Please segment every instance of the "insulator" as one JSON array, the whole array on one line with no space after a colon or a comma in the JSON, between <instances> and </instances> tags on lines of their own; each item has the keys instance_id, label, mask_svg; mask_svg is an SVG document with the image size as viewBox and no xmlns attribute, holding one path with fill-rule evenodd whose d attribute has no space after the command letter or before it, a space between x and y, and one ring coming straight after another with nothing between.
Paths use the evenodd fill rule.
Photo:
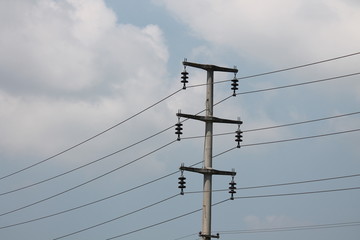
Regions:
<instances>
[{"instance_id":1,"label":"insulator","mask_svg":"<svg viewBox=\"0 0 360 240\"><path fill-rule=\"evenodd\" d=\"M236 183L234 181L234 177L232 177L232 181L228 184L230 185L229 188L229 192L231 195L230 199L232 200L234 199L233 194L237 193L236 192Z\"/></svg>"},{"instance_id":2,"label":"insulator","mask_svg":"<svg viewBox=\"0 0 360 240\"><path fill-rule=\"evenodd\" d=\"M183 176L183 172L182 172L180 177L178 178L179 180L178 184L179 184L178 188L182 189L181 190L180 194L183 195L184 195L184 193L183 189L186 188L185 183L186 185L186 180L185 182L186 178Z\"/></svg>"},{"instance_id":3,"label":"insulator","mask_svg":"<svg viewBox=\"0 0 360 240\"><path fill-rule=\"evenodd\" d=\"M235 140L237 143L237 148L240 148L240 142L242 142L242 133L244 133L240 130L237 130L236 133Z\"/></svg>"},{"instance_id":4,"label":"insulator","mask_svg":"<svg viewBox=\"0 0 360 240\"><path fill-rule=\"evenodd\" d=\"M233 91L233 96L236 96L236 90L238 90L238 79L237 78L233 78L235 79L231 80L232 82L231 86L233 87L231 88Z\"/></svg>"},{"instance_id":5,"label":"insulator","mask_svg":"<svg viewBox=\"0 0 360 240\"><path fill-rule=\"evenodd\" d=\"M174 125L176 126L175 129L176 130L175 133L176 134L178 135L177 140L179 141L181 140L180 135L182 135L182 130L183 130L182 126L183 124L179 122Z\"/></svg>"},{"instance_id":6,"label":"insulator","mask_svg":"<svg viewBox=\"0 0 360 240\"><path fill-rule=\"evenodd\" d=\"M236 90L238 90L238 79L236 77L236 73L234 73L234 77L232 81L231 79L232 83L231 86L232 86L231 90L233 90L233 95L231 96L236 96Z\"/></svg>"},{"instance_id":7,"label":"insulator","mask_svg":"<svg viewBox=\"0 0 360 240\"><path fill-rule=\"evenodd\" d=\"M188 80L188 75L189 73L184 69L183 73L182 71L181 74L182 76L181 77L182 81L181 79L181 83L183 83L183 89L186 89L186 83L188 83L187 78Z\"/></svg>"}]
</instances>

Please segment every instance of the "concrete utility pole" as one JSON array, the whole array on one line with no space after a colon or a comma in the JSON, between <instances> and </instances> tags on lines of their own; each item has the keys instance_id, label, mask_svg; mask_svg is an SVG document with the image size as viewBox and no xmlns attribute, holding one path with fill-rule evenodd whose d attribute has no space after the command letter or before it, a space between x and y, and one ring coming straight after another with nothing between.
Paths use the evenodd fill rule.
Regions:
<instances>
[{"instance_id":1,"label":"concrete utility pole","mask_svg":"<svg viewBox=\"0 0 360 240\"><path fill-rule=\"evenodd\" d=\"M213 102L214 80L214 72L217 71L238 73L238 70L234 68L226 68L213 65L208 65L188 62L184 60L183 65L202 69L207 71L206 107L205 116L201 116L178 113L177 116L187 118L203 121L205 122L205 133L204 152L203 167L201 168L186 167L182 165L180 168L181 171L189 171L199 173L204 175L203 186L203 199L202 222L202 231L198 234L205 240L209 240L212 238L219 238L219 234L215 235L211 235L211 217L212 195L212 175L225 175L236 176L236 171L223 171L212 169L212 159L213 137L213 123L243 124L240 120L232 120L217 118L213 116ZM185 89L185 82L184 87Z\"/></svg>"}]
</instances>

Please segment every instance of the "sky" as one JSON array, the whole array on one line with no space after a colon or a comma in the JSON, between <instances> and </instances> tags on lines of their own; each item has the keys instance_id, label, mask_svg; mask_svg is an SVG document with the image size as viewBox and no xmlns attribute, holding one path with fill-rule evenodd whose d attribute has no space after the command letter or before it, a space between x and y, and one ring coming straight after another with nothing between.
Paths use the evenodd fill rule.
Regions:
<instances>
[{"instance_id":1,"label":"sky","mask_svg":"<svg viewBox=\"0 0 360 240\"><path fill-rule=\"evenodd\" d=\"M235 135L238 125L214 124L213 167L220 170L237 172L235 179L238 188L233 201L227 191L231 176L213 176L213 190L213 197L212 230L225 240L339 239L356 240L360 234L360 169L359 128L360 85L359 72L360 56L358 23L360 19L360 2L355 0L226 0L7 0L2 0L0 4L0 235L1 239L21 240L82 239L90 240L121 239L199 239L198 233L201 229L202 175L185 171L186 187L184 196L179 194L178 181L180 165L191 166L203 160L204 123L193 120L184 121L182 139L177 142L174 125L178 122L177 113L198 114L205 109L206 71L190 67L185 68L189 75L187 88L182 90L181 75L184 60L238 69L238 74L214 72L214 116L242 121L243 140L241 148L236 148ZM232 96L231 81L235 77L239 79L238 96Z\"/></svg>"}]
</instances>

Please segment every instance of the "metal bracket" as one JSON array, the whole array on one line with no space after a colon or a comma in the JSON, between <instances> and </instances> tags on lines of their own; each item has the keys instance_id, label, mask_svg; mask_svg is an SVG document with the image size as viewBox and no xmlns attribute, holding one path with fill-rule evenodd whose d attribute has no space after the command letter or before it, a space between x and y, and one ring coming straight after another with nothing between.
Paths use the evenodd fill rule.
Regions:
<instances>
[{"instance_id":1,"label":"metal bracket","mask_svg":"<svg viewBox=\"0 0 360 240\"><path fill-rule=\"evenodd\" d=\"M182 165L179 169L183 171L187 171L194 172L202 174L213 175L226 175L235 176L236 174L236 172L234 171L226 171L218 170L210 168L200 168L186 167Z\"/></svg>"},{"instance_id":2,"label":"metal bracket","mask_svg":"<svg viewBox=\"0 0 360 240\"><path fill-rule=\"evenodd\" d=\"M238 69L234 68L230 68L222 67L214 65L204 64L195 63L184 61L183 60L183 65L185 66L189 66L202 69L208 71L213 71L230 72L237 73L238 71Z\"/></svg>"},{"instance_id":3,"label":"metal bracket","mask_svg":"<svg viewBox=\"0 0 360 240\"><path fill-rule=\"evenodd\" d=\"M219 239L220 237L220 236L218 232L216 235L210 235L202 234L200 231L199 233L199 237L211 238L215 238Z\"/></svg>"},{"instance_id":4,"label":"metal bracket","mask_svg":"<svg viewBox=\"0 0 360 240\"><path fill-rule=\"evenodd\" d=\"M206 122L224 123L231 124L242 124L243 122L239 120L232 120L219 118L211 116L202 116L186 114L181 113L177 113L176 116L181 117L198 120Z\"/></svg>"}]
</instances>

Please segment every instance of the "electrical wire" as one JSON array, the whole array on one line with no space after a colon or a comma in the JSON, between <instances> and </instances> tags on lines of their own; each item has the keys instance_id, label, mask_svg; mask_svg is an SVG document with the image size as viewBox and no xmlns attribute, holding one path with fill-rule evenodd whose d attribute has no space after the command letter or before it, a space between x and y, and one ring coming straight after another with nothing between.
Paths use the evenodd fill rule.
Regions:
<instances>
[{"instance_id":1,"label":"electrical wire","mask_svg":"<svg viewBox=\"0 0 360 240\"><path fill-rule=\"evenodd\" d=\"M360 222L342 222L340 223L319 224L313 225L292 226L285 227L267 228L254 229L242 230L237 230L219 231L220 234L242 234L253 233L276 232L285 231L306 230L311 230L329 228L351 227L360 226Z\"/></svg>"},{"instance_id":2,"label":"electrical wire","mask_svg":"<svg viewBox=\"0 0 360 240\"><path fill-rule=\"evenodd\" d=\"M235 189L237 190L243 190L256 189L263 188L276 187L283 186L294 185L310 183L328 181L342 179L348 178L359 177L360 175L360 174L352 174L350 175L340 176L325 178L315 179L300 181L291 182L283 183L271 184L263 185L253 186L241 187ZM187 194L193 194L202 193L205 191L193 191L189 192L184 192ZM229 189L220 189L216 190L212 190L212 192L220 192L229 191Z\"/></svg>"},{"instance_id":3,"label":"electrical wire","mask_svg":"<svg viewBox=\"0 0 360 240\"><path fill-rule=\"evenodd\" d=\"M109 199L123 194L144 186L155 182L168 177L176 174L178 171L173 172L161 177L145 183L129 189L102 199L97 200L83 205L59 212L45 216L25 221L0 227L0 229L3 229L17 226L41 220L59 215L68 212L72 211ZM332 177L308 180L274 184L251 186L237 188L237 190L243 190L263 188L283 186L309 183L327 181L340 179L356 177L360 176L360 174L350 174L352 175L347 175ZM205 191L193 191L191 192L184 192L187 194L203 193ZM212 192L219 192L228 191L228 189L221 189L217 190L213 190ZM198 162L191 165L191 167L199 164L202 162Z\"/></svg>"},{"instance_id":4,"label":"electrical wire","mask_svg":"<svg viewBox=\"0 0 360 240\"><path fill-rule=\"evenodd\" d=\"M263 145L270 144L287 142L294 141L309 139L323 137L341 134L351 133L355 132L360 131L360 127L359 129L354 129L343 131L334 132L325 134L315 135L303 137L293 138L280 140L264 142L255 143L249 144L245 144L241 145L241 147L245 147ZM233 147L229 149L222 152L218 154L213 156L213 157L217 157L233 150L238 149L238 147Z\"/></svg>"},{"instance_id":5,"label":"electrical wire","mask_svg":"<svg viewBox=\"0 0 360 240\"><path fill-rule=\"evenodd\" d=\"M213 231L218 233L224 235L230 234L231 235L254 233L262 233L287 231L304 230L311 230L329 228L351 227L358 226L360 225L360 222L342 222L338 223L318 224L311 225L293 226L282 227L270 228L268 228L248 229L236 230L218 231ZM186 238L197 235L197 233L193 233L179 238L173 239L176 240L184 239Z\"/></svg>"},{"instance_id":6,"label":"electrical wire","mask_svg":"<svg viewBox=\"0 0 360 240\"><path fill-rule=\"evenodd\" d=\"M284 127L292 126L297 125L310 123L327 120L338 118L345 117L353 115L360 114L360 111L356 111L358 112L354 112L336 115L314 119L296 122L293 123L283 124L273 126L257 128L245 130L243 130L244 133L248 132L252 132L266 130ZM234 132L229 132L225 133L221 133L213 134L213 136L217 136L230 135L236 133ZM185 137L181 139L187 139L204 138L203 134L202 136L199 136Z\"/></svg>"},{"instance_id":7,"label":"electrical wire","mask_svg":"<svg viewBox=\"0 0 360 240\"><path fill-rule=\"evenodd\" d=\"M281 197L288 196L303 195L316 194L323 193L338 192L342 191L359 190L360 188L360 187L352 187L348 188L344 188L334 189L322 190L314 191L300 192L286 193L274 194L260 195L244 196L238 197L234 197L234 200L243 199L263 198L274 197Z\"/></svg>"},{"instance_id":8,"label":"electrical wire","mask_svg":"<svg viewBox=\"0 0 360 240\"><path fill-rule=\"evenodd\" d=\"M38 162L11 173L0 177L0 180L2 180L9 177L24 171L50 160L71 150L82 145L107 132L132 119L150 109L181 91L184 89L180 89L176 91L147 107L133 115L118 123L80 142L68 148ZM238 80L252 78L272 74L291 70L310 66L336 60L353 56L360 54L360 52L353 53L336 57L319 61L301 65L296 66L277 70L263 73L246 76L238 78ZM226 80L224 81L214 82L217 83L229 81L232 80ZM187 86L190 87L195 87L193 86Z\"/></svg>"},{"instance_id":9,"label":"electrical wire","mask_svg":"<svg viewBox=\"0 0 360 240\"><path fill-rule=\"evenodd\" d=\"M163 176L144 183L131 188L115 194L96 200L85 204L61 211L48 215L40 217L25 221L12 224L0 227L0 229L1 229L18 226L21 225L37 221L52 217L59 215L85 207L104 201L118 196L132 191L145 186L156 182L176 174L178 173L178 171L174 171L176 172L173 172ZM195 166L203 162L200 162L202 161L196 163L191 165L191 166Z\"/></svg>"},{"instance_id":10,"label":"electrical wire","mask_svg":"<svg viewBox=\"0 0 360 240\"><path fill-rule=\"evenodd\" d=\"M319 61L314 62L306 64L296 66L287 68L285 68L273 71L266 72L258 74L251 75L237 78L239 80L253 78L268 75L283 72L296 69L307 67L319 64L328 62L345 58L354 56L360 54L360 52L357 52L353 53L336 57ZM225 80L223 81L219 81L215 83L218 83L232 81L230 80Z\"/></svg>"},{"instance_id":11,"label":"electrical wire","mask_svg":"<svg viewBox=\"0 0 360 240\"><path fill-rule=\"evenodd\" d=\"M114 221L125 217L141 211L157 205L159 204L167 201L180 195L178 194L176 194L159 201L141 208L130 212L117 217L111 219L88 227L82 229L56 238L53 240L56 240L71 236L88 230L104 225Z\"/></svg>"},{"instance_id":12,"label":"electrical wire","mask_svg":"<svg viewBox=\"0 0 360 240\"><path fill-rule=\"evenodd\" d=\"M0 216L8 215L8 214L16 212L35 205L40 203L51 199L64 194L71 191L83 186L92 182L108 175L131 164L138 161L143 158L148 156L172 144L178 141L174 140L170 142L146 154L129 162L107 172L103 174L75 186L56 194L50 196L27 205L12 210L7 212L1 213Z\"/></svg>"},{"instance_id":13,"label":"electrical wire","mask_svg":"<svg viewBox=\"0 0 360 240\"><path fill-rule=\"evenodd\" d=\"M360 131L360 129L350 129L352 130L341 131L324 134L308 136L304 137L293 138L280 140L265 142L255 143L249 144L245 144L241 146L243 147L256 146L261 145L270 144L287 142L294 141L309 139L323 137L335 135L342 134L351 133L355 132Z\"/></svg>"},{"instance_id":14,"label":"electrical wire","mask_svg":"<svg viewBox=\"0 0 360 240\"><path fill-rule=\"evenodd\" d=\"M75 171L85 167L91 165L104 159L114 155L130 148L137 145L158 135L172 128L174 126L171 126L167 128L146 138L128 146L124 148L109 154L105 156L83 165L52 177L47 179L43 180L15 189L6 192L0 193L0 196L15 192L47 182ZM284 88L293 87L307 84L314 83L342 78L356 75L360 74L360 72L341 76L339 76L325 79L317 80L306 82L295 84L276 87L264 89L249 91L235 94L238 95L245 94L254 93L273 90ZM220 101L213 105L215 106L231 98L233 96L232 95ZM295 123L293 124L289 124L289 126L292 125L301 124L299 123ZM320 120L312 120L315 121L324 120L322 119L318 119ZM204 111L204 110L196 114L197 115ZM276 128L278 126L276 126L272 128ZM220 134L223 135L227 135L225 134ZM228 134L232 134L234 133L230 133ZM192 138L196 138L198 137L194 137ZM164 98L162 101L165 100Z\"/></svg>"},{"instance_id":15,"label":"electrical wire","mask_svg":"<svg viewBox=\"0 0 360 240\"><path fill-rule=\"evenodd\" d=\"M286 88L294 87L311 84L328 81L335 80L343 78L355 76L360 74L360 72L356 72L356 73L347 74L334 77L327 78L316 80L315 80L304 82L293 84L281 86L269 88L257 90L250 91L238 93L235 94L237 95L242 95L246 94L262 92L276 90Z\"/></svg>"},{"instance_id":16,"label":"electrical wire","mask_svg":"<svg viewBox=\"0 0 360 240\"><path fill-rule=\"evenodd\" d=\"M232 234L241 234L254 233L275 232L285 231L306 230L310 230L328 228L329 228L352 227L360 225L360 222L346 222L342 223L327 224L315 225L295 226L291 227L273 228L254 229L244 230L239 230L219 231L215 231L223 235ZM173 239L176 240L184 239L186 238L197 235L196 233L194 234L190 234L179 238Z\"/></svg>"},{"instance_id":17,"label":"electrical wire","mask_svg":"<svg viewBox=\"0 0 360 240\"><path fill-rule=\"evenodd\" d=\"M137 145L146 141L172 128L173 128L174 125L171 126L165 129L150 136L121 149L104 156L85 164L70 170L54 176L37 182L12 190L6 192L0 193L0 196L6 195L12 193L38 185L68 174L75 171L93 164L103 160L114 155L126 150Z\"/></svg>"},{"instance_id":18,"label":"electrical wire","mask_svg":"<svg viewBox=\"0 0 360 240\"><path fill-rule=\"evenodd\" d=\"M105 198L92 202L70 209L53 214L35 219L31 220L30 221L31 222L58 215L67 212L71 211L87 206L109 199L122 194L149 184L170 176L175 174L178 172L174 172L169 174L133 188L120 193L115 194ZM360 129L354 129L350 130L325 134L309 136L305 137L288 139L274 141L248 144L243 145L242 147L260 145L269 144L292 141L301 140L320 137L329 136L339 134L349 133L359 131ZM95 179L88 181L83 184L78 185L70 189L60 193L28 205L24 207L16 209L12 211L1 214L0 215L1 216L23 209L39 203L50 199L72 190L92 181L97 180ZM213 156L215 158L233 150L238 148L234 147ZM133 161L125 165L130 165L129 164L139 160L147 155L144 156ZM352 114L356 113L348 113L350 114L337 115L339 116L343 116ZM119 169L119 168L114 170L107 173L106 175L110 173ZM150 154L156 151L162 149L160 148L150 153ZM174 141L169 144L165 145L165 146L169 145L176 141ZM202 162L191 165L194 166ZM19 223L14 226L19 225L24 223ZM314 121L313 119L308 121ZM327 117L323 119L328 119ZM29 222L27 220L25 223Z\"/></svg>"},{"instance_id":19,"label":"electrical wire","mask_svg":"<svg viewBox=\"0 0 360 240\"><path fill-rule=\"evenodd\" d=\"M202 210L202 208L195 210L178 216L165 220L161 222L160 222L138 229L125 233L115 236L105 239L107 240L111 240L117 238L123 237L134 233L142 231L146 229L147 229L173 221L186 216L193 214ZM214 206L215 206L223 203L229 201L229 199L225 199L225 200L220 201L214 204L211 205Z\"/></svg>"},{"instance_id":20,"label":"electrical wire","mask_svg":"<svg viewBox=\"0 0 360 240\"><path fill-rule=\"evenodd\" d=\"M242 199L257 198L277 197L288 196L300 195L317 194L322 193L337 192L341 191L358 190L360 189L360 187L352 187L350 188L333 189L323 190L314 191L302 192L287 193L279 194L257 195L252 196L234 197L234 200ZM108 238L105 240L109 240L122 237L141 231L172 221L176 220L183 217L190 215L197 212L201 211L203 209L198 209L172 218L141 228L125 233ZM215 206L230 200L231 199L226 199L211 205ZM58 237L53 240L57 240L64 237Z\"/></svg>"},{"instance_id":21,"label":"electrical wire","mask_svg":"<svg viewBox=\"0 0 360 240\"><path fill-rule=\"evenodd\" d=\"M296 66L267 72L256 74L240 77L239 77L235 79L241 80L245 79L254 78L262 76L274 74L278 73L292 70L302 68L311 66L336 60L338 60L344 58L355 56L360 54L360 52L356 52L354 53L345 55L328 59L323 60L310 63ZM204 86L207 85L206 82L205 84L202 84L190 85L186 87L189 88ZM214 84L228 82L234 79L227 79L229 80L215 81Z\"/></svg>"},{"instance_id":22,"label":"electrical wire","mask_svg":"<svg viewBox=\"0 0 360 240\"><path fill-rule=\"evenodd\" d=\"M40 164L48 161L54 158L82 145L102 135L111 130L128 121L132 119L150 109L183 90L184 89L180 89L176 91L156 102L147 107L133 115L118 123L82 141L68 148L40 161L35 163L16 171L1 177L0 176L0 180L2 180L9 177L17 174L34 167Z\"/></svg>"}]
</instances>

